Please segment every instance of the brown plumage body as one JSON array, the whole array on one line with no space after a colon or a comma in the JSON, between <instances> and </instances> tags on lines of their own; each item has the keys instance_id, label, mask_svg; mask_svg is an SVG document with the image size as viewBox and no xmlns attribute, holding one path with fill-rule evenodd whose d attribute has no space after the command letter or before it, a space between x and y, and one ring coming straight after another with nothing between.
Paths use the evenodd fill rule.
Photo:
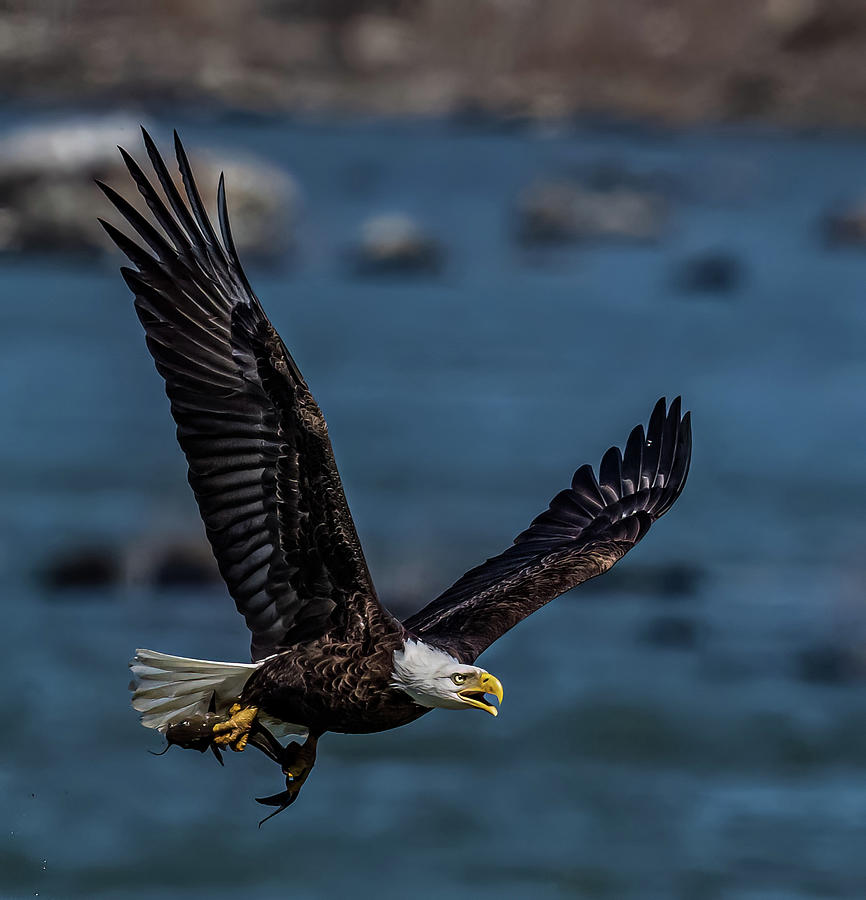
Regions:
<instances>
[{"instance_id":1,"label":"brown plumage body","mask_svg":"<svg viewBox=\"0 0 866 900\"><path fill-rule=\"evenodd\" d=\"M242 703L256 706L275 718L305 726L314 734L320 735L328 731L342 733L369 733L387 730L408 724L431 710L416 703L404 692L391 686L394 652L402 649L405 633L402 628L387 628L384 624L371 632L369 649L356 643L323 638L288 650L263 663L249 679L242 695Z\"/></svg>"}]
</instances>

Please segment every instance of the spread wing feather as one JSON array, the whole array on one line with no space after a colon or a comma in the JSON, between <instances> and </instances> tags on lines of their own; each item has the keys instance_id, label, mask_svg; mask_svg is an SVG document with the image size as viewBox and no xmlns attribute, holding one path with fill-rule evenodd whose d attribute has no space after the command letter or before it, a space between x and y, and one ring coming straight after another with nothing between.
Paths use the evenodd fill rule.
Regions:
<instances>
[{"instance_id":1,"label":"spread wing feather","mask_svg":"<svg viewBox=\"0 0 866 900\"><path fill-rule=\"evenodd\" d=\"M570 488L562 491L505 552L472 569L435 600L403 624L416 635L449 651L464 662L471 662L494 641L528 615L567 590L606 571L646 534L651 524L671 507L685 485L691 457L690 413L682 417L680 397L675 399L667 410L664 397L653 408L646 433L640 424L630 433L624 455L614 446L603 455L597 479L589 464L576 470Z\"/></svg>"},{"instance_id":2,"label":"spread wing feather","mask_svg":"<svg viewBox=\"0 0 866 900\"><path fill-rule=\"evenodd\" d=\"M146 343L165 382L179 441L189 463L189 478L221 573L252 634L252 658L258 660L288 646L333 632L359 640L374 616L389 617L378 604L333 457L326 423L295 363L263 311L244 274L231 236L223 177L218 187L219 240L204 208L185 151L175 134L175 149L187 203L183 199L151 137L143 131L146 149L166 201L128 153L120 151L158 229L110 187L99 185L149 250L144 248L104 221L103 227L136 268L120 270L135 296L135 307L146 333Z\"/></svg>"}]
</instances>

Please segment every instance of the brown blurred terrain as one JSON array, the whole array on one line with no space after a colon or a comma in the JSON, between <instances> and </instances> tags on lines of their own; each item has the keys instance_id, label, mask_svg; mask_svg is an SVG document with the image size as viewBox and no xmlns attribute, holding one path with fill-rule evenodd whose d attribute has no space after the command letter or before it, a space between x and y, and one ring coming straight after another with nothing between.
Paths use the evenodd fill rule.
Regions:
<instances>
[{"instance_id":1,"label":"brown blurred terrain","mask_svg":"<svg viewBox=\"0 0 866 900\"><path fill-rule=\"evenodd\" d=\"M866 121L866 5L858 0L522 0L147 0L133 5L96 0L0 3L0 78L7 99L32 103L191 102L256 112L320 109L381 114L486 115L540 118L597 113L685 122L758 119L793 125L859 125Z\"/></svg>"}]
</instances>

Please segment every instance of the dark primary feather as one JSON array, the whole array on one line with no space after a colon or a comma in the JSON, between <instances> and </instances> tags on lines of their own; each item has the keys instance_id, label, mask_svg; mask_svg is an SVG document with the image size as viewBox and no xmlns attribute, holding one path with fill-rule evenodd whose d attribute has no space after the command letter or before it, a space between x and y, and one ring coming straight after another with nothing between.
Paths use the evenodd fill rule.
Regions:
<instances>
[{"instance_id":1,"label":"dark primary feather","mask_svg":"<svg viewBox=\"0 0 866 900\"><path fill-rule=\"evenodd\" d=\"M505 552L472 569L435 600L403 624L416 635L451 652L464 662L471 662L494 641L528 615L566 590L606 571L645 535L651 524L671 507L685 485L691 454L690 413L681 418L681 398L676 398L667 411L664 397L654 407L646 432L640 424L630 433L624 455L614 446L603 455L597 479L591 467L585 464L575 472L570 489L562 491Z\"/></svg>"},{"instance_id":2,"label":"dark primary feather","mask_svg":"<svg viewBox=\"0 0 866 900\"><path fill-rule=\"evenodd\" d=\"M182 145L175 134L175 149L186 197L184 202L150 136L144 131L145 147L166 200L127 152L120 150L130 173L158 226L158 230L111 188L99 186L147 246L149 252L104 221L105 230L136 267L121 269L146 332L147 345L165 382L180 444L189 463L189 477L219 568L252 633L252 656L255 661L293 644L329 634L362 642L372 619L390 619L379 606L337 472L325 421L296 365L250 289L231 237L223 178L217 191L221 243L207 216Z\"/></svg>"}]
</instances>

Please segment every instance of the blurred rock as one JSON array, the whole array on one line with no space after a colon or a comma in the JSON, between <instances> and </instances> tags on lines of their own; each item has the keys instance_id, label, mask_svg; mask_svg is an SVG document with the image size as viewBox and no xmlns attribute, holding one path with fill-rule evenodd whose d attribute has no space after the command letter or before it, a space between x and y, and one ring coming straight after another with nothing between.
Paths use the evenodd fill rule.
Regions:
<instances>
[{"instance_id":1,"label":"blurred rock","mask_svg":"<svg viewBox=\"0 0 866 900\"><path fill-rule=\"evenodd\" d=\"M105 589L113 586L122 580L123 565L115 548L92 545L61 550L56 557L47 561L40 574L41 581L50 589L60 590Z\"/></svg>"},{"instance_id":2,"label":"blurred rock","mask_svg":"<svg viewBox=\"0 0 866 900\"><path fill-rule=\"evenodd\" d=\"M356 71L370 73L385 69L406 69L419 49L415 34L407 22L402 21L393 15L368 14L355 17L350 26L346 28L341 44L344 50L343 61ZM353 4L348 2L347 7L351 8Z\"/></svg>"},{"instance_id":3,"label":"blurred rock","mask_svg":"<svg viewBox=\"0 0 866 900\"><path fill-rule=\"evenodd\" d=\"M829 246L851 246L866 247L866 198L858 201L848 208L829 212L824 218L822 224L822 230L825 243Z\"/></svg>"},{"instance_id":4,"label":"blurred rock","mask_svg":"<svg viewBox=\"0 0 866 900\"><path fill-rule=\"evenodd\" d=\"M125 577L128 582L161 588L205 587L223 583L209 545L205 542L182 537L138 542L128 549L125 568Z\"/></svg>"},{"instance_id":5,"label":"blurred rock","mask_svg":"<svg viewBox=\"0 0 866 900\"><path fill-rule=\"evenodd\" d=\"M802 27L814 17L817 11L818 0L765 0L763 13L765 22L772 28L782 34L787 34Z\"/></svg>"},{"instance_id":6,"label":"blurred rock","mask_svg":"<svg viewBox=\"0 0 866 900\"><path fill-rule=\"evenodd\" d=\"M736 71L725 78L720 93L722 115L726 118L735 120L742 119L751 119L770 118L778 104L781 91L781 86L775 76L759 70L746 72Z\"/></svg>"},{"instance_id":7,"label":"blurred rock","mask_svg":"<svg viewBox=\"0 0 866 900\"><path fill-rule=\"evenodd\" d=\"M693 619L685 616L666 615L656 617L651 620L640 630L639 637L641 642L666 648L681 649L692 649L698 644L700 630L697 622Z\"/></svg>"},{"instance_id":8,"label":"blurred rock","mask_svg":"<svg viewBox=\"0 0 866 900\"><path fill-rule=\"evenodd\" d=\"M56 590L105 589L127 584L169 589L221 585L222 581L209 546L206 542L185 538L137 541L126 547L95 545L64 549L44 564L38 576L45 585Z\"/></svg>"},{"instance_id":9,"label":"blurred rock","mask_svg":"<svg viewBox=\"0 0 866 900\"><path fill-rule=\"evenodd\" d=\"M401 213L389 213L374 216L363 223L357 244L350 251L350 259L353 270L357 275L368 276L392 274L436 274L444 264L444 252L440 243L423 229L419 223L409 216Z\"/></svg>"},{"instance_id":10,"label":"blurred rock","mask_svg":"<svg viewBox=\"0 0 866 900\"><path fill-rule=\"evenodd\" d=\"M827 642L803 649L798 655L796 661L797 674L804 682L825 684L844 684L863 679L866 674L862 660L848 648L838 644Z\"/></svg>"},{"instance_id":11,"label":"blurred rock","mask_svg":"<svg viewBox=\"0 0 866 900\"><path fill-rule=\"evenodd\" d=\"M679 599L696 595L705 576L704 571L690 563L674 563L651 565L632 564L628 567L615 567L602 579L594 579L586 583L582 591L605 592L626 592L645 595L653 595L663 599Z\"/></svg>"},{"instance_id":12,"label":"blurred rock","mask_svg":"<svg viewBox=\"0 0 866 900\"><path fill-rule=\"evenodd\" d=\"M566 178L536 180L522 191L517 202L517 236L521 243L529 245L565 243L594 239L652 242L660 238L668 218L668 204L663 194L650 187L626 181L582 181Z\"/></svg>"},{"instance_id":13,"label":"blurred rock","mask_svg":"<svg viewBox=\"0 0 866 900\"><path fill-rule=\"evenodd\" d=\"M90 255L107 252L113 247L96 221L97 214L110 219L114 211L92 183L95 178L110 183L143 212L147 209L130 180L115 145L121 144L148 171L137 120L124 116L82 119L14 131L0 140L0 252L56 252ZM278 168L250 157L188 148L202 195L213 216L219 172L224 170L234 236L241 255L271 260L284 254L291 244L298 193L293 180ZM171 143L159 141L168 157L171 153Z\"/></svg>"},{"instance_id":14,"label":"blurred rock","mask_svg":"<svg viewBox=\"0 0 866 900\"><path fill-rule=\"evenodd\" d=\"M456 131L485 132L502 133L506 134L524 132L531 129L533 125L540 126L538 120L528 115L525 104L517 103L512 107L502 104L494 110L472 97L467 97L454 104L449 111L448 121ZM550 126L556 128L553 122Z\"/></svg>"},{"instance_id":15,"label":"blurred rock","mask_svg":"<svg viewBox=\"0 0 866 900\"><path fill-rule=\"evenodd\" d=\"M768 23L778 31L780 49L792 53L820 53L841 43L857 39L863 23L853 9L845 7L838 2L823 0L767 0L766 13Z\"/></svg>"},{"instance_id":16,"label":"blurred rock","mask_svg":"<svg viewBox=\"0 0 866 900\"><path fill-rule=\"evenodd\" d=\"M739 289L744 279L745 269L739 258L732 253L724 251L711 251L693 256L681 264L675 276L675 283L679 290L688 293L710 293L717 294L732 293Z\"/></svg>"}]
</instances>

